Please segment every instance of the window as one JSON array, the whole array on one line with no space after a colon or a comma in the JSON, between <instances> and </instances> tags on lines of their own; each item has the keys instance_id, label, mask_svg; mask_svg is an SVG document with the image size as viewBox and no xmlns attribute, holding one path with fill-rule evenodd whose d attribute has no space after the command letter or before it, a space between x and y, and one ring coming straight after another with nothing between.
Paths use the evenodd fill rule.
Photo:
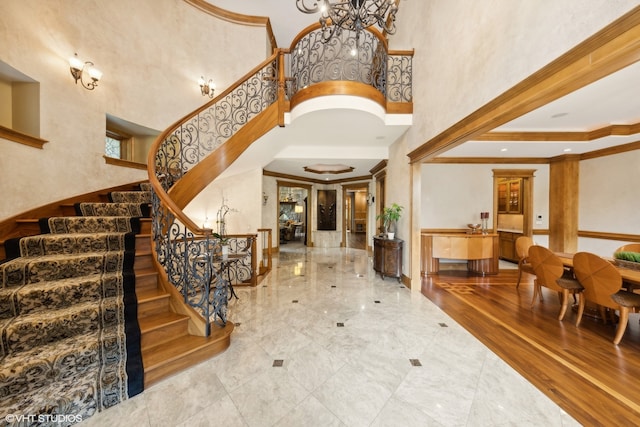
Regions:
<instances>
[{"instance_id":1,"label":"window","mask_svg":"<svg viewBox=\"0 0 640 427\"><path fill-rule=\"evenodd\" d=\"M113 158L121 159L121 139L112 134L109 130L107 133L105 140L105 156Z\"/></svg>"},{"instance_id":2,"label":"window","mask_svg":"<svg viewBox=\"0 0 640 427\"><path fill-rule=\"evenodd\" d=\"M118 159L141 164L146 164L148 151L160 132L114 116L107 114L106 119L105 150L105 157Z\"/></svg>"}]
</instances>

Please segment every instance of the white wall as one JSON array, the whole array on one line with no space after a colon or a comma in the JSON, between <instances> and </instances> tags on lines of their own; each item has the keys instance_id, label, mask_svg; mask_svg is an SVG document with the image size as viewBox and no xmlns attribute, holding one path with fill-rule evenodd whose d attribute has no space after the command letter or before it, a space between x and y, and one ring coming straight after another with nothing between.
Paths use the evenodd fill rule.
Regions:
<instances>
[{"instance_id":1,"label":"white wall","mask_svg":"<svg viewBox=\"0 0 640 427\"><path fill-rule=\"evenodd\" d=\"M637 0L474 0L414 1L401 2L397 18L398 32L391 38L390 47L397 49L415 48L413 72L414 124L407 134L409 151L415 149L569 50L614 20L638 5Z\"/></svg>"},{"instance_id":2,"label":"white wall","mask_svg":"<svg viewBox=\"0 0 640 427\"><path fill-rule=\"evenodd\" d=\"M107 165L103 160L106 113L154 129L162 130L210 99L202 97L197 81L201 75L215 80L219 90L226 88L265 58L266 33L263 27L243 26L226 22L204 13L180 0L4 0L0 17L0 59L40 83L41 118L40 137L49 141L42 150L0 139L0 194L4 195L0 209L0 220L51 201L147 178L147 172ZM69 71L68 58L76 52L81 58L92 61L104 74L96 90L89 91L74 83Z\"/></svg>"},{"instance_id":3,"label":"white wall","mask_svg":"<svg viewBox=\"0 0 640 427\"><path fill-rule=\"evenodd\" d=\"M262 170L258 169L238 175L214 180L185 207L184 212L199 225L203 225L207 218L211 228L217 232L216 220L223 203L227 205L230 210L225 217L226 229L227 234L251 234L256 233L258 228L262 228L261 216L255 214L262 211Z\"/></svg>"},{"instance_id":4,"label":"white wall","mask_svg":"<svg viewBox=\"0 0 640 427\"><path fill-rule=\"evenodd\" d=\"M401 2L397 19L398 32L390 40L391 49L404 49L411 45L415 50L413 65L413 97L414 104L413 125L406 133L406 154L419 147L563 54L622 15L638 5L637 0L548 0L524 1L502 0L449 0L445 1L413 1ZM493 166L470 165L450 166L425 165L421 170L422 180L413 184L420 188L421 203L414 205L414 234L418 221L421 227L438 228L463 226L471 219L476 219L491 199L491 174L479 181L475 179ZM534 228L548 227L548 198L539 197L548 189L548 172L535 179L534 214L543 213L543 224L534 224ZM419 290L418 268L412 266L412 285ZM411 187L412 181L407 181L404 186Z\"/></svg>"},{"instance_id":5,"label":"white wall","mask_svg":"<svg viewBox=\"0 0 640 427\"><path fill-rule=\"evenodd\" d=\"M640 222L637 215L640 210L640 198L637 184L640 180L640 150L610 156L580 161L579 218L579 230L628 234L640 234ZM578 249L582 251L588 251L604 256L611 256L616 248L628 242L586 238L580 238L578 242Z\"/></svg>"},{"instance_id":6,"label":"white wall","mask_svg":"<svg viewBox=\"0 0 640 427\"><path fill-rule=\"evenodd\" d=\"M544 215L542 224L533 224L534 229L548 229L549 173L549 166L545 165L509 164L511 165L497 164L422 164L421 171L422 190L420 228L466 228L467 223L480 223L480 212L490 212L489 224L492 224L495 214L493 210L493 169L535 169L533 183L533 206L534 216L538 214Z\"/></svg>"}]
</instances>

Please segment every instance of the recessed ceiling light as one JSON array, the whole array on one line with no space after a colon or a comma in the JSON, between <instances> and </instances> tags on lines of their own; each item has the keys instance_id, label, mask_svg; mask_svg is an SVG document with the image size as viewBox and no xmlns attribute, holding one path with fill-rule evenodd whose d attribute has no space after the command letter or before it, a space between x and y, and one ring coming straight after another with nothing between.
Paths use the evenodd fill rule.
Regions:
<instances>
[{"instance_id":1,"label":"recessed ceiling light","mask_svg":"<svg viewBox=\"0 0 640 427\"><path fill-rule=\"evenodd\" d=\"M501 152L505 152L509 150L506 148L501 148L500 150Z\"/></svg>"},{"instance_id":2,"label":"recessed ceiling light","mask_svg":"<svg viewBox=\"0 0 640 427\"><path fill-rule=\"evenodd\" d=\"M570 152L573 150L570 148L566 148L562 151L566 152Z\"/></svg>"},{"instance_id":3,"label":"recessed ceiling light","mask_svg":"<svg viewBox=\"0 0 640 427\"><path fill-rule=\"evenodd\" d=\"M558 118L563 117L569 114L568 112L564 112L560 113L557 113L552 115L551 118Z\"/></svg>"}]
</instances>

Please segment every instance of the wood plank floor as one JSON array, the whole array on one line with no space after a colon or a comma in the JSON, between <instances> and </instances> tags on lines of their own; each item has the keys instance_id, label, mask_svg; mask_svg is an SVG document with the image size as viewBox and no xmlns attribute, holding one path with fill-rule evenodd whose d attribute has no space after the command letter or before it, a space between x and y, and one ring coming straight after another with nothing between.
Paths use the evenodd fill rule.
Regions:
<instances>
[{"instance_id":1,"label":"wood plank floor","mask_svg":"<svg viewBox=\"0 0 640 427\"><path fill-rule=\"evenodd\" d=\"M610 323L606 325L596 319L584 317L580 327L575 327L576 311L569 310L563 321L557 320L560 307L557 295L543 287L544 301L531 308L534 277L526 274L520 287L516 290L517 270L501 270L498 275L483 277L473 276L464 271L454 269L423 278L421 292L459 323L583 425L606 425L617 426L640 425L640 327L638 315L630 315L629 325L619 347L612 343L616 327Z\"/></svg>"}]
</instances>

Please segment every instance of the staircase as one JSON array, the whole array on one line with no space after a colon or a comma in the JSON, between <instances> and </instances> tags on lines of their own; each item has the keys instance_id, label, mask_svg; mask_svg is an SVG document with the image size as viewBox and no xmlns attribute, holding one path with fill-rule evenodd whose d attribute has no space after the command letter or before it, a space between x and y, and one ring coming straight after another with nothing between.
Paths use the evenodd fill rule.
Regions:
<instances>
[{"instance_id":1,"label":"staircase","mask_svg":"<svg viewBox=\"0 0 640 427\"><path fill-rule=\"evenodd\" d=\"M161 283L152 252L150 233L151 221L148 217L151 189L143 182L135 192L137 184L121 190L88 196L86 202L76 199L59 205L55 213L59 216L52 225L35 212L34 218L16 218L14 234L19 236L38 235L27 239L15 238L1 242L7 259L0 263L0 286L4 286L0 300L0 326L4 331L0 356L0 406L25 413L70 413L83 414L85 418L102 409L118 403L121 399L97 401L79 388L91 389L91 384L81 384L76 380L65 381L64 364L51 365L47 360L66 360L64 355L55 353L84 344L73 329L79 316L89 316L84 306L93 304L82 290L76 290L68 298L56 296L58 307L51 306L52 289L69 286L65 281L60 286L48 280L55 275L46 270L47 262L32 270L42 274L31 283L11 285L11 273L20 270L31 272L28 267L19 267L31 262L32 255L20 253L24 246L30 249L68 244L76 249L90 238L84 234L52 234L77 231L86 225L77 226L78 215L95 217L106 214L116 206L140 205L146 216L132 220L134 234L120 240L126 240L127 253L135 247L135 253L121 256L124 264L132 264L132 273L128 275L135 277L135 294L137 298L137 319L140 337L137 350L142 356L144 383L126 398L172 374L224 351L230 345L230 335L233 325L215 331L208 337L192 335L189 314L179 314L181 301L171 301L172 296ZM19 347L11 338L10 328L20 329L21 320L14 316L29 315L29 306L42 307L50 320L44 321L44 330L50 322L64 325L25 340L34 348L21 348L12 353L12 346ZM53 380L45 384L29 385L29 368L32 364L36 370L40 366L50 366ZM84 255L55 255L57 263L65 264L61 259ZM98 346L104 347L110 335L106 333L107 338L100 338ZM87 343L89 353L94 355L95 344ZM49 205L42 212L47 215L53 212ZM104 246L104 243L94 243L89 246ZM66 226L72 230L55 230ZM60 337L55 336L60 330L64 331ZM65 390L70 390L73 395L67 396ZM31 365L23 361L34 360ZM84 322L92 325L93 319ZM109 316L99 315L103 320ZM34 329L30 326L21 329ZM26 304L20 300L31 301ZM87 331L76 331L81 334Z\"/></svg>"}]
</instances>

